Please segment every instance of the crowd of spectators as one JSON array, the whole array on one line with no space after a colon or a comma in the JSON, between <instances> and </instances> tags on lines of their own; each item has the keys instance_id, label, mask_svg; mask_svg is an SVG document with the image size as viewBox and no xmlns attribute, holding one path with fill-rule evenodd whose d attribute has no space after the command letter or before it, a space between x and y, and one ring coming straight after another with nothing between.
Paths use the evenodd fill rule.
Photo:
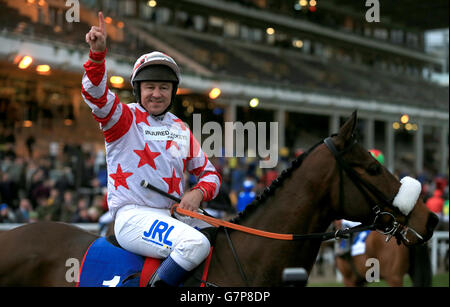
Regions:
<instances>
[{"instance_id":1,"label":"crowd of spectators","mask_svg":"<svg viewBox=\"0 0 450 307\"><path fill-rule=\"evenodd\" d=\"M448 182L448 178L441 176L436 176L431 180L424 180L419 176L419 181L423 181L422 184L422 195L426 205L428 209L438 215L440 221L437 227L437 230L449 230L449 199Z\"/></svg>"},{"instance_id":2,"label":"crowd of spectators","mask_svg":"<svg viewBox=\"0 0 450 307\"><path fill-rule=\"evenodd\" d=\"M17 154L15 150L15 137L12 129L0 129L0 223L25 223L37 221L59 221L71 223L97 223L102 215L108 210L106 199L107 170L104 151L88 152L79 145L59 145L60 151L52 153L54 146L50 141L48 155L36 158L33 154L33 139L29 138L27 144L28 152L24 155ZM222 184L218 197L203 205L220 218L229 218L236 214L236 207L240 193L244 188L244 180L253 182L253 191L258 196L285 169L289 166L291 160L302 151L290 151L285 148L280 152L277 168L267 169L257 167L260 161L256 158L225 158L215 157L209 158L222 176ZM422 184L424 200L429 208L440 216L441 220L448 224L448 181L444 176L416 176ZM196 178L186 172L187 189L196 184ZM399 178L411 174L399 173Z\"/></svg>"},{"instance_id":3,"label":"crowd of spectators","mask_svg":"<svg viewBox=\"0 0 450 307\"><path fill-rule=\"evenodd\" d=\"M40 157L33 153L33 145L36 139L31 136L25 141L27 152L21 155L16 152L16 141L13 129L4 128L0 127L0 223L25 223L39 221L59 221L71 223L97 223L102 215L108 210L106 199L107 170L104 151L94 152L87 152L81 145L57 144L49 142L48 154ZM239 193L242 189L244 180L249 179L257 183L255 191L261 191L267 186L278 176L278 170L266 170L256 167L259 160L252 158L211 158L222 176L222 187L218 196L211 202L204 204L205 208L218 212L218 217L231 216L236 213L235 207ZM196 178L186 172L187 189L196 184ZM287 162L286 156L281 160ZM279 170L283 169L280 163Z\"/></svg>"},{"instance_id":4,"label":"crowd of spectators","mask_svg":"<svg viewBox=\"0 0 450 307\"><path fill-rule=\"evenodd\" d=\"M39 158L33 157L32 146L28 146L28 152L24 155L17 154L15 150L15 138L12 130L2 129L0 135L0 223L25 223L37 221L59 221L71 223L97 222L100 216L107 210L106 199L106 168L104 158L104 154L84 152L80 145L66 145L62 146L60 155L52 155L50 149L48 155ZM50 143L49 148L55 144Z\"/></svg>"}]
</instances>

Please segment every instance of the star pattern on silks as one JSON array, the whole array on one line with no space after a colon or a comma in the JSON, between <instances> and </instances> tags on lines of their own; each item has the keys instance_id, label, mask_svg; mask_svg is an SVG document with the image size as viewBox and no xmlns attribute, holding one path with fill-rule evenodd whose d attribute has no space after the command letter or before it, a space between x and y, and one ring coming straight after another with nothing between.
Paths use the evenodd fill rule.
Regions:
<instances>
[{"instance_id":1,"label":"star pattern on silks","mask_svg":"<svg viewBox=\"0 0 450 307\"><path fill-rule=\"evenodd\" d=\"M123 186L127 189L129 189L126 179L134 173L128 172L123 172L121 167L120 162L117 167L117 169L116 173L108 175L112 178L113 178L114 182L115 189L117 190L119 186Z\"/></svg>"},{"instance_id":2,"label":"star pattern on silks","mask_svg":"<svg viewBox=\"0 0 450 307\"><path fill-rule=\"evenodd\" d=\"M179 151L179 147L178 145L175 141L171 140L167 140L166 145L166 150L168 150L173 144Z\"/></svg>"},{"instance_id":3,"label":"star pattern on silks","mask_svg":"<svg viewBox=\"0 0 450 307\"><path fill-rule=\"evenodd\" d=\"M178 195L181 195L180 191L180 187L179 185L181 181L181 179L180 177L176 177L175 170L173 168L172 177L168 177L162 178L168 185L169 186L168 193L170 194L177 191Z\"/></svg>"},{"instance_id":4,"label":"star pattern on silks","mask_svg":"<svg viewBox=\"0 0 450 307\"><path fill-rule=\"evenodd\" d=\"M160 155L162 153L158 152L152 152L149 147L147 143L146 142L144 150L133 150L140 158L139 165L138 163L138 168L146 164L150 165L152 168L156 170L156 165L154 159Z\"/></svg>"},{"instance_id":5,"label":"star pattern on silks","mask_svg":"<svg viewBox=\"0 0 450 307\"><path fill-rule=\"evenodd\" d=\"M141 123L139 122L143 122L145 123L149 126L150 126L147 119L148 115L149 114L145 111L143 112L136 108L135 110L136 124Z\"/></svg>"}]
</instances>

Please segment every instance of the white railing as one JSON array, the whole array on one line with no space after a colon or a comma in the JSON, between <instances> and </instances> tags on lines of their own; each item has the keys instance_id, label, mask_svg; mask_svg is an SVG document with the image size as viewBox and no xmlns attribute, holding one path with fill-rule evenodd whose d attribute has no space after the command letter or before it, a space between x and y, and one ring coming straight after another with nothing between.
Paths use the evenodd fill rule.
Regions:
<instances>
[{"instance_id":1,"label":"white railing","mask_svg":"<svg viewBox=\"0 0 450 307\"><path fill-rule=\"evenodd\" d=\"M433 275L436 274L438 267L439 257L445 259L445 253L448 251L449 247L449 232L447 231L436 231L433 235L429 242L429 246L431 249L431 262ZM438 255L438 252L440 252L440 255Z\"/></svg>"}]
</instances>

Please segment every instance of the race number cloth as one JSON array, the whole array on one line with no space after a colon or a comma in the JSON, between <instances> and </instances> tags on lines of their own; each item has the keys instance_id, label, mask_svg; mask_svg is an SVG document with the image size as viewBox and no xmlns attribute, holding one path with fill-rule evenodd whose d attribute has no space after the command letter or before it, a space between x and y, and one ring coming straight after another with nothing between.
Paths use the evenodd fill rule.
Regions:
<instances>
[{"instance_id":1,"label":"race number cloth","mask_svg":"<svg viewBox=\"0 0 450 307\"><path fill-rule=\"evenodd\" d=\"M151 277L161 263L163 259L158 259L136 255L112 244L102 237L92 243L86 252L81 266L78 287L146 287ZM184 286L198 286L203 287L206 285L199 279L206 280L213 249L212 247L206 260L192 272L184 282Z\"/></svg>"},{"instance_id":2,"label":"race number cloth","mask_svg":"<svg viewBox=\"0 0 450 307\"><path fill-rule=\"evenodd\" d=\"M82 263L78 287L117 287L124 286L139 287L139 278L128 279L124 284L124 280L131 275L142 271L145 259L144 257L137 255L115 246L109 242L103 236L92 243L85 255Z\"/></svg>"}]
</instances>

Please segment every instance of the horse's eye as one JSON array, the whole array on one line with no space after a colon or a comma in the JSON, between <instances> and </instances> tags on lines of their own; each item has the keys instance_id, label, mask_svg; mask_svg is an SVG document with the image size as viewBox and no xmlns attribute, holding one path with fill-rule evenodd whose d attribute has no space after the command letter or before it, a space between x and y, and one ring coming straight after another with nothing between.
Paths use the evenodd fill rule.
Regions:
<instances>
[{"instance_id":1,"label":"horse's eye","mask_svg":"<svg viewBox=\"0 0 450 307\"><path fill-rule=\"evenodd\" d=\"M377 175L381 173L381 165L378 163L371 163L367 169L368 174L371 175Z\"/></svg>"}]
</instances>

